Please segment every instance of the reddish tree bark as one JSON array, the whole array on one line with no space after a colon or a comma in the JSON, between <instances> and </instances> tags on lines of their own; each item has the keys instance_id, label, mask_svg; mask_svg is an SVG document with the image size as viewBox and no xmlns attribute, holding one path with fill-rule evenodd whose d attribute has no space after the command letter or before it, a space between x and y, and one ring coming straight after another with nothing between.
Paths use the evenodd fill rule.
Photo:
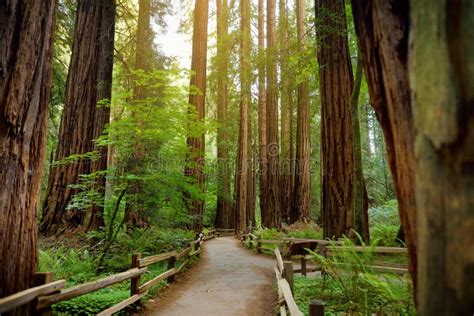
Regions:
<instances>
[{"instance_id":1,"label":"reddish tree bark","mask_svg":"<svg viewBox=\"0 0 474 316\"><path fill-rule=\"evenodd\" d=\"M93 141L103 133L105 125L109 120L110 108L97 104L104 98L110 99L112 74L115 13L115 2L111 0L102 0L94 2L87 0L82 0L78 2L71 60L67 80L64 110L62 114L58 148L56 149L55 161L61 161L73 155L84 155L97 149ZM71 163L62 163L53 165L50 171L46 198L43 204L43 216L40 230L45 233L56 233L67 228L76 228L83 224L85 216L83 210L65 210L78 190L69 186L80 183L80 176L106 169L107 157L107 150L99 148L100 160L93 163L90 158L82 157ZM105 179L101 176L99 180L100 190L104 194ZM95 209L93 220L98 221L101 216L97 213L102 210Z\"/></svg>"},{"instance_id":2,"label":"reddish tree bark","mask_svg":"<svg viewBox=\"0 0 474 316\"><path fill-rule=\"evenodd\" d=\"M0 168L0 298L26 289L33 285L33 276L37 268L37 221L40 187L45 151L47 112L51 81L51 64L56 1L0 1ZM31 311L28 305L10 312L14 315L29 315Z\"/></svg>"},{"instance_id":3,"label":"reddish tree bark","mask_svg":"<svg viewBox=\"0 0 474 316\"><path fill-rule=\"evenodd\" d=\"M237 231L245 232L248 224L247 219L248 179L249 136L248 131L249 124L248 117L248 110L251 99L250 83L251 85L250 60L250 5L249 0L241 0L240 3L240 35L241 39L240 56L240 83L241 88L240 111L239 141L237 161L235 194L236 198L236 227Z\"/></svg>"},{"instance_id":4,"label":"reddish tree bark","mask_svg":"<svg viewBox=\"0 0 474 316\"><path fill-rule=\"evenodd\" d=\"M258 129L259 151L259 196L260 210L262 217L265 212L265 199L267 188L267 136L266 117L267 113L266 106L266 84L265 80L266 76L265 58L265 28L264 17L265 13L264 6L264 0L258 0L258 52L259 56L258 69Z\"/></svg>"},{"instance_id":5,"label":"reddish tree bark","mask_svg":"<svg viewBox=\"0 0 474 316\"><path fill-rule=\"evenodd\" d=\"M371 1L367 2L352 0L355 28L365 62L364 66L372 105L382 128L384 136L389 163L393 176L394 186L398 199L400 219L404 230L405 239L409 254L409 268L416 288L416 268L417 264L416 245L416 213L414 165L414 127L409 88L407 59L409 24L409 4L407 0L397 1Z\"/></svg>"},{"instance_id":6,"label":"reddish tree bark","mask_svg":"<svg viewBox=\"0 0 474 316\"><path fill-rule=\"evenodd\" d=\"M281 134L280 172L281 214L282 218L287 223L290 219L291 207L293 192L294 176L294 155L293 122L293 87L292 82L294 75L290 65L291 46L288 11L287 9L286 0L279 0L279 20L278 31L280 72L281 110L281 121L280 136Z\"/></svg>"},{"instance_id":7,"label":"reddish tree bark","mask_svg":"<svg viewBox=\"0 0 474 316\"><path fill-rule=\"evenodd\" d=\"M278 135L278 82L277 78L276 41L276 23L275 18L276 5L275 0L267 0L267 93L266 104L267 152L267 168L265 200L265 207L262 213L262 223L264 227L272 228L275 227L279 228L281 224L280 191L279 176L279 155L280 151Z\"/></svg>"},{"instance_id":8,"label":"reddish tree bark","mask_svg":"<svg viewBox=\"0 0 474 316\"><path fill-rule=\"evenodd\" d=\"M316 5L316 15L319 21L317 25L318 49L318 58L320 73L321 112L321 150L322 160L321 164L322 182L321 207L323 222L324 238L340 237L344 234L348 236L354 224L354 190L352 130L350 100L353 83L352 70L348 45L344 1L317 0Z\"/></svg>"},{"instance_id":9,"label":"reddish tree bark","mask_svg":"<svg viewBox=\"0 0 474 316\"><path fill-rule=\"evenodd\" d=\"M235 226L232 208L230 180L230 170L227 140L226 135L227 112L228 104L228 66L229 54L228 13L228 0L216 0L217 18L217 86L218 122L220 124L217 131L217 149L218 171L217 207L216 212L215 227L220 228L234 228Z\"/></svg>"},{"instance_id":10,"label":"reddish tree bark","mask_svg":"<svg viewBox=\"0 0 474 316\"><path fill-rule=\"evenodd\" d=\"M311 140L310 127L310 108L308 83L307 78L302 78L298 85L297 123L296 151L295 178L294 197L291 214L291 221L294 222L299 220L304 221L311 221ZM303 54L306 48L307 41L305 24L306 8L304 0L296 0L297 21L298 49L299 54Z\"/></svg>"},{"instance_id":11,"label":"reddish tree bark","mask_svg":"<svg viewBox=\"0 0 474 316\"><path fill-rule=\"evenodd\" d=\"M208 0L196 0L194 12L193 45L191 69L194 73L191 78L190 85L199 89L199 93L190 93L189 98L190 112L197 115L197 120L202 121L205 116L206 75L207 59ZM187 159L188 163L185 169L185 175L189 177L192 184L196 185L204 195L204 184L205 180L204 167L205 141L204 134L197 136L188 136L187 141L189 152ZM195 199L187 199L187 206L189 214L195 217L195 221L192 226L195 231L202 231L202 219L204 207L203 197Z\"/></svg>"}]
</instances>

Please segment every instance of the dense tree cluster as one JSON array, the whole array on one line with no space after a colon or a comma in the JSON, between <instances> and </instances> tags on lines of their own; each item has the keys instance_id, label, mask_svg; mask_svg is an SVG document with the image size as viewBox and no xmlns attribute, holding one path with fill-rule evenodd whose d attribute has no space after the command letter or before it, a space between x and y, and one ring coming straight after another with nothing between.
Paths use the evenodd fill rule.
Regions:
<instances>
[{"instance_id":1,"label":"dense tree cluster","mask_svg":"<svg viewBox=\"0 0 474 316\"><path fill-rule=\"evenodd\" d=\"M138 5L124 0L66 0L34 1L0 1L0 298L30 287L37 267L37 234L54 235L78 231L96 231L107 253L120 230L152 226L185 227L200 233L204 227L233 228L238 235L253 227L284 229L294 224L318 223L329 240L346 236L360 242L370 243L368 207L397 198L401 225L399 237L407 244L419 313L425 315L472 312L473 304L474 154L474 84L473 5L465 1L372 1L316 0L313 5L304 0L196 0L188 10L193 19L182 25L185 32L192 33L191 72L183 70L177 61L161 52L154 41L166 26L166 16L178 8L169 1L138 0ZM22 308L13 313L28 314L29 310Z\"/></svg>"}]
</instances>

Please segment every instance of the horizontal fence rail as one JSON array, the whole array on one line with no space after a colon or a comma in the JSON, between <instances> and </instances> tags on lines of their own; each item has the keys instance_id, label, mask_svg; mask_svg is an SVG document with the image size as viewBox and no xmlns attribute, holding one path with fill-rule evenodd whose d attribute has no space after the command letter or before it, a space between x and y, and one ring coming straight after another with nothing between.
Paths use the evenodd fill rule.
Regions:
<instances>
[{"instance_id":1,"label":"horizontal fence rail","mask_svg":"<svg viewBox=\"0 0 474 316\"><path fill-rule=\"evenodd\" d=\"M206 233L199 234L196 240L191 241L188 246L179 252L173 251L142 258L140 254L133 254L131 269L96 280L74 286L69 288L65 288L66 280L53 281L53 275L49 272L37 274L43 284L37 286L0 299L0 313L6 312L18 307L36 300L35 315L50 315L52 305L64 301L93 292L101 289L127 280L131 280L131 296L124 300L98 314L101 316L111 315L123 309L132 304L139 302L148 292L151 287L166 279L169 283L174 281L174 275L180 272L189 262L192 257L197 256L201 253L201 246L204 241L214 238L219 235L217 230L213 230ZM148 272L148 266L166 261L168 265L167 270L151 280L141 285L140 278L142 274ZM175 262L183 259L185 260L177 267Z\"/></svg>"},{"instance_id":2,"label":"horizontal fence rail","mask_svg":"<svg viewBox=\"0 0 474 316\"><path fill-rule=\"evenodd\" d=\"M307 267L307 261L311 261L313 256L300 254L292 254L288 252L293 245L301 244L305 245L313 243L318 249L318 253L324 257L333 256L341 252L363 252L368 251L380 255L408 255L407 248L399 247L382 247L360 246L343 246L343 242L339 241L333 241L313 239L291 238L284 238L280 240L267 240L258 238L255 234L249 233L241 236L241 241L247 241L251 247L256 249L258 254L263 252L272 250L263 245L274 245L283 249L283 257L290 260L299 258L301 261L301 269L296 269L294 273L300 273L306 276L306 273L320 271L322 267ZM383 273L392 273L400 275L410 274L406 264L404 265L380 260L376 260L373 265L369 266L373 271Z\"/></svg>"},{"instance_id":3,"label":"horizontal fence rail","mask_svg":"<svg viewBox=\"0 0 474 316\"><path fill-rule=\"evenodd\" d=\"M342 252L362 252L369 251L376 254L383 255L395 255L393 254L407 255L407 248L398 247L344 246L343 241L334 241L313 239L291 238L287 238L272 240L261 239L252 233L249 233L241 235L241 241L246 242L259 253L271 250L263 245L275 245L273 252L276 260L276 267L274 268L277 282L278 296L280 315L303 315L297 305L293 296L293 289L294 273L301 273L304 277L309 272L323 271L320 265L313 267L307 267L307 261L313 261L313 257L307 253L307 249L311 249L320 255L325 257L337 255ZM373 266L367 266L375 272L390 273L403 275L409 273L405 265L377 260L375 260ZM324 303L318 300L314 300L309 303L309 316L324 316ZM293 269L293 260L301 259L301 268L297 269ZM349 264L341 263L336 263L336 265L345 266ZM283 253L279 249L283 249Z\"/></svg>"}]
</instances>

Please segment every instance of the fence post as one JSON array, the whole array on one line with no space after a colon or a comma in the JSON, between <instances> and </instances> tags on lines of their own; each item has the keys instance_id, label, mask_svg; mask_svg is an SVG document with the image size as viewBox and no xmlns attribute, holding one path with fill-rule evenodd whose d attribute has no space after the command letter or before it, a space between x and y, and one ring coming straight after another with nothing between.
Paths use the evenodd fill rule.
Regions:
<instances>
[{"instance_id":1,"label":"fence post","mask_svg":"<svg viewBox=\"0 0 474 316\"><path fill-rule=\"evenodd\" d=\"M324 303L318 300L314 300L309 303L309 316L324 316Z\"/></svg>"},{"instance_id":2,"label":"fence post","mask_svg":"<svg viewBox=\"0 0 474 316\"><path fill-rule=\"evenodd\" d=\"M175 268L176 261L176 257L175 256L168 258L168 267L167 265L168 270ZM167 282L169 283L174 282L175 278L174 274L167 278Z\"/></svg>"},{"instance_id":3,"label":"fence post","mask_svg":"<svg viewBox=\"0 0 474 316\"><path fill-rule=\"evenodd\" d=\"M302 276L307 276L306 259L304 255L301 258L301 272Z\"/></svg>"},{"instance_id":4,"label":"fence post","mask_svg":"<svg viewBox=\"0 0 474 316\"><path fill-rule=\"evenodd\" d=\"M284 261L284 277L287 281L290 287L292 294L294 294L294 277L293 262L291 261Z\"/></svg>"},{"instance_id":5,"label":"fence post","mask_svg":"<svg viewBox=\"0 0 474 316\"><path fill-rule=\"evenodd\" d=\"M52 272L39 272L34 274L34 282L35 286L38 286L50 283L54 281L54 276ZM36 310L37 304L37 298L34 303L30 306L33 308L32 315L47 316L52 316L53 312L51 306L50 306L39 311Z\"/></svg>"},{"instance_id":6,"label":"fence post","mask_svg":"<svg viewBox=\"0 0 474 316\"><path fill-rule=\"evenodd\" d=\"M137 276L131 279L131 296L138 294L139 294L140 280L140 275ZM140 266L139 260L142 258L141 253L135 253L133 254L132 255L132 261L131 268L139 268Z\"/></svg>"},{"instance_id":7,"label":"fence post","mask_svg":"<svg viewBox=\"0 0 474 316\"><path fill-rule=\"evenodd\" d=\"M257 244L256 249L257 247L257 253L261 254L262 252L262 247L261 249L262 245L260 241L258 241Z\"/></svg>"},{"instance_id":8,"label":"fence post","mask_svg":"<svg viewBox=\"0 0 474 316\"><path fill-rule=\"evenodd\" d=\"M197 249L195 250L201 250L201 246L203 238L203 236L204 236L202 232L198 235L198 243L195 245L197 245ZM200 252L196 255L199 259L200 255Z\"/></svg>"}]
</instances>

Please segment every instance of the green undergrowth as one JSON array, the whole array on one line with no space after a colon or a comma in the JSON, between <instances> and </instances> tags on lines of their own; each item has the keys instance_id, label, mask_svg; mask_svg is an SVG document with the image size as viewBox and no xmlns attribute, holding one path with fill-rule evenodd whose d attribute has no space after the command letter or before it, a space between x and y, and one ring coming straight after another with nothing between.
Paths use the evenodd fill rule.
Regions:
<instances>
[{"instance_id":1,"label":"green undergrowth","mask_svg":"<svg viewBox=\"0 0 474 316\"><path fill-rule=\"evenodd\" d=\"M311 300L321 300L325 303L326 315L370 315L374 314L381 315L415 315L415 310L414 306L411 281L408 275L403 277L398 275L377 273L370 268L379 258L369 245L364 252L356 252L354 243L347 239L343 239L345 250L336 250L334 255L326 258L315 253L311 253L314 261L321 265L324 271L322 275L309 278L301 277L295 277L295 298L301 310L307 314L308 304Z\"/></svg>"},{"instance_id":2,"label":"green undergrowth","mask_svg":"<svg viewBox=\"0 0 474 316\"><path fill-rule=\"evenodd\" d=\"M397 234L400 227L400 223L398 211L398 204L396 200L388 200L380 205L369 208L369 222L371 241L379 246L399 247L404 244L399 240L397 240Z\"/></svg>"},{"instance_id":3,"label":"green undergrowth","mask_svg":"<svg viewBox=\"0 0 474 316\"><path fill-rule=\"evenodd\" d=\"M40 244L39 270L53 272L55 279L66 279L68 287L99 279L131 268L131 253L141 253L143 257L178 249L182 249L187 241L194 239L194 233L183 230L155 229L149 228L147 229L136 229L126 232L119 232L116 241L103 261L102 267L97 267L102 248L101 240L102 232L94 232L87 235L75 236L71 238L58 240L42 240ZM100 290L63 302L53 305L54 313L60 315L93 315L124 300L130 296L130 281L125 281ZM167 270L166 262L154 264L148 267L149 271L141 276L141 283L147 282ZM151 288L147 296L142 300L155 296L162 288L167 286L167 281L162 281L161 283ZM125 315L129 313L131 309L126 309L120 314Z\"/></svg>"}]
</instances>

